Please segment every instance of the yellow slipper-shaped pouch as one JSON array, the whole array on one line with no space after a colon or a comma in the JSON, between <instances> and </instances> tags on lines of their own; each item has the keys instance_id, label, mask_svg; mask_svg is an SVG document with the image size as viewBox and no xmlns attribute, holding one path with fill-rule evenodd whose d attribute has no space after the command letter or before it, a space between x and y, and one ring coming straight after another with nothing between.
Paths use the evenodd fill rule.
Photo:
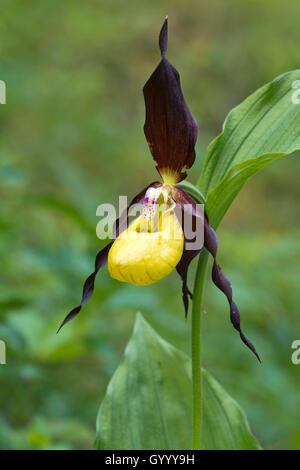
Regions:
<instances>
[{"instance_id":1,"label":"yellow slipper-shaped pouch","mask_svg":"<svg viewBox=\"0 0 300 470\"><path fill-rule=\"evenodd\" d=\"M180 224L173 210L170 209L159 215L159 222L155 225L155 219L146 219L141 215L116 239L111 248L108 255L108 269L111 277L123 282L128 282L135 285L147 285L157 281L171 273L178 263L183 253L184 235Z\"/></svg>"}]
</instances>

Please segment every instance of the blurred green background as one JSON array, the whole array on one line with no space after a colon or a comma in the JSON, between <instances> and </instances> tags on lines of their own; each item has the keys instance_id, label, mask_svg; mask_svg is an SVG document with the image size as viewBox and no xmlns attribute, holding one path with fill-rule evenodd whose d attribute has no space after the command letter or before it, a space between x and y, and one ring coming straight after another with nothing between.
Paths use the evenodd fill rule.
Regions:
<instances>
[{"instance_id":1,"label":"blurred green background","mask_svg":"<svg viewBox=\"0 0 300 470\"><path fill-rule=\"evenodd\" d=\"M199 124L197 162L189 175L190 182L196 182L206 146L221 130L222 123L229 110L257 88L282 73L300 67L299 1L220 0L126 1L2 1L0 23L0 79L7 83L7 105L0 105L0 257L0 338L7 343L7 364L0 366L0 449L84 449L93 446L96 414L110 377L118 364L130 335L136 312L141 311L149 323L166 339L188 353L190 348L190 318L185 323L181 295L181 285L176 273L152 286L136 288L110 279L105 268L98 277L95 293L78 318L56 335L56 329L66 314L80 299L83 281L92 270L95 253L105 244L96 238L96 207L103 202L117 203L118 194L132 196L157 177L143 133L144 111L142 88L159 60L157 35L165 15L169 14L169 42L168 57L180 72L185 97ZM244 330L254 343L263 360L261 366L244 346L230 324L228 306L224 298L209 280L206 295L203 338L203 359L206 366L246 410L253 431L264 446L271 449L300 449L300 367L291 363L291 342L300 338L300 268L300 224L299 189L300 159L295 155L276 162L248 183L231 208L219 230L219 261L232 282L236 302L240 306Z\"/></svg>"}]
</instances>

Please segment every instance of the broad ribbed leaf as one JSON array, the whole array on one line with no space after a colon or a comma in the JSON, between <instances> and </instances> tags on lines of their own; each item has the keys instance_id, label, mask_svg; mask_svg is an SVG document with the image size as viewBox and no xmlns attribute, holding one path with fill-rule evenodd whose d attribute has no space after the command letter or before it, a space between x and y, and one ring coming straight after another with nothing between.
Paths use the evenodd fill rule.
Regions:
<instances>
[{"instance_id":1,"label":"broad ribbed leaf","mask_svg":"<svg viewBox=\"0 0 300 470\"><path fill-rule=\"evenodd\" d=\"M132 337L126 349L124 359L116 371L108 386L106 395L100 408L97 420L97 430L96 449L160 450L190 449L192 445L192 402L191 361L187 356L163 340L147 323L142 316L138 315ZM203 397L204 401L202 443L202 449L260 449L259 445L251 433L244 413L237 404L208 372L203 370Z\"/></svg>"},{"instance_id":2,"label":"broad ribbed leaf","mask_svg":"<svg viewBox=\"0 0 300 470\"><path fill-rule=\"evenodd\" d=\"M215 139L208 147L201 173L198 186L207 198L206 211L209 217L210 223L214 228L218 226L230 205L249 177L274 160L300 149L300 104L296 104L298 97L298 90L293 87L294 82L300 79L300 69L283 74L256 91L238 106L231 111L224 122L222 134Z\"/></svg>"}]
</instances>

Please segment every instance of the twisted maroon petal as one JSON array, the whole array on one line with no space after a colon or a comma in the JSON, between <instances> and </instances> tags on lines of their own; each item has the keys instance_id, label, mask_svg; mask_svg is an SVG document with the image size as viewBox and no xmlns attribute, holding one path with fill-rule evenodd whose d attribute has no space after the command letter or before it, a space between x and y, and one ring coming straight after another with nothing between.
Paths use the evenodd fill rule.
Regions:
<instances>
[{"instance_id":1,"label":"twisted maroon petal","mask_svg":"<svg viewBox=\"0 0 300 470\"><path fill-rule=\"evenodd\" d=\"M156 168L162 176L169 174L178 182L185 178L186 173L181 171L184 167L189 168L193 165L195 158L195 152L194 147L196 142L198 130L196 121L186 105L182 92L180 84L180 78L178 72L168 61L165 56L168 40L168 23L166 18L161 30L159 37L159 45L161 53L161 61L145 85L143 90L146 109L146 118L144 128L145 135L152 155L157 164Z\"/></svg>"},{"instance_id":2,"label":"twisted maroon petal","mask_svg":"<svg viewBox=\"0 0 300 470\"><path fill-rule=\"evenodd\" d=\"M212 279L214 283L226 296L230 307L230 320L234 327L239 333L241 339L244 343L255 355L258 359L260 361L259 355L251 342L244 334L241 329L240 322L240 315L239 310L232 297L232 288L229 280L222 271L216 260L218 242L216 233L210 225L207 216L200 211L195 200L179 187L173 187L173 197L177 204L181 206L183 210L187 211L194 217L203 218L204 228L204 246L213 257L214 260L212 272ZM184 305L186 314L187 316L188 304L188 294L192 299L192 295L188 289L187 284L187 274L190 262L201 250L184 250L182 257L176 268L182 280L183 284L182 288ZM182 226L184 232L184 222Z\"/></svg>"},{"instance_id":3,"label":"twisted maroon petal","mask_svg":"<svg viewBox=\"0 0 300 470\"><path fill-rule=\"evenodd\" d=\"M109 251L114 241L114 239L100 251L97 255L95 261L95 267L94 271L86 280L83 287L82 299L79 305L69 312L61 324L57 332L58 333L62 327L76 316L77 316L81 309L84 304L89 300L93 293L94 289L94 285L96 276L98 272L102 267L106 265ZM155 182L145 188L136 196L135 196L119 219L116 220L115 225L115 238L127 227L128 215L129 209L134 205L139 203L143 201L146 191L151 187L157 187L162 184L158 182Z\"/></svg>"},{"instance_id":4,"label":"twisted maroon petal","mask_svg":"<svg viewBox=\"0 0 300 470\"><path fill-rule=\"evenodd\" d=\"M62 327L76 316L80 311L83 305L89 300L93 293L94 287L95 278L97 274L101 267L102 267L107 263L107 259L109 250L113 243L113 241L98 252L95 261L95 267L94 271L86 280L84 284L83 289L82 298L80 304L72 310L65 318L61 324L57 332L58 333Z\"/></svg>"},{"instance_id":5,"label":"twisted maroon petal","mask_svg":"<svg viewBox=\"0 0 300 470\"><path fill-rule=\"evenodd\" d=\"M214 260L212 272L212 279L214 283L225 295L227 297L230 308L230 320L234 327L239 333L241 339L244 343L255 355L260 362L260 358L254 346L248 338L244 334L241 329L240 320L240 315L239 310L232 298L232 290L230 282L228 278L223 273L221 268L218 264L216 260L217 250L217 237L215 232L209 224L207 217L205 219L205 224L204 228L205 232L205 245L206 249L210 252Z\"/></svg>"}]
</instances>

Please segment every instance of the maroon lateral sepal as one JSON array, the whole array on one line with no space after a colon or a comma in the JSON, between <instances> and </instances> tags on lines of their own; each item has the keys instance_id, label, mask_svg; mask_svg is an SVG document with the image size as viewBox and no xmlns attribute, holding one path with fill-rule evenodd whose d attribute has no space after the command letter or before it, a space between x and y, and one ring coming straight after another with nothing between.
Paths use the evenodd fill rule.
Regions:
<instances>
[{"instance_id":1,"label":"maroon lateral sepal","mask_svg":"<svg viewBox=\"0 0 300 470\"><path fill-rule=\"evenodd\" d=\"M161 30L159 37L159 44L161 52L161 61L145 85L143 89L146 111L146 118L144 128L145 135L152 155L157 164L156 168L161 175L168 174L173 174L177 183L186 177L186 173L181 171L184 168L189 168L193 165L195 158L195 152L194 148L197 138L198 130L196 121L186 105L182 92L180 84L180 78L178 72L165 57L168 39L168 23L166 18Z\"/></svg>"},{"instance_id":2,"label":"maroon lateral sepal","mask_svg":"<svg viewBox=\"0 0 300 470\"><path fill-rule=\"evenodd\" d=\"M94 271L86 280L83 287L82 299L79 305L69 312L61 324L57 331L57 334L63 326L79 314L83 305L89 300L93 293L95 280L97 274L100 269L107 264L107 260L109 251L115 239L121 232L127 228L128 214L130 208L134 205L139 203L143 201L146 191L151 187L157 187L162 184L159 182L155 182L145 188L136 196L135 196L119 219L116 220L114 229L115 235L113 240L100 251L98 253L95 260L95 267Z\"/></svg>"},{"instance_id":3,"label":"maroon lateral sepal","mask_svg":"<svg viewBox=\"0 0 300 470\"><path fill-rule=\"evenodd\" d=\"M248 338L244 334L241 329L240 320L240 315L239 310L232 298L232 290L230 282L228 278L223 273L221 268L218 264L216 260L217 250L217 237L215 232L209 224L207 216L205 218L204 232L205 236L205 246L212 256L214 260L212 272L212 279L214 283L225 295L227 297L230 308L230 320L234 327L239 333L240 337L243 342L255 355L260 362L261 362L260 358L254 346Z\"/></svg>"},{"instance_id":4,"label":"maroon lateral sepal","mask_svg":"<svg viewBox=\"0 0 300 470\"><path fill-rule=\"evenodd\" d=\"M194 252L192 254L191 250L186 250L185 247L186 241L184 241L184 248L182 256L179 262L176 267L176 269L181 278L182 282L182 296L185 312L185 317L187 318L189 306L189 297L192 301L193 297L193 293L189 290L187 283L187 279L188 269L189 265L192 260L200 251Z\"/></svg>"},{"instance_id":5,"label":"maroon lateral sepal","mask_svg":"<svg viewBox=\"0 0 300 470\"><path fill-rule=\"evenodd\" d=\"M184 235L184 247L182 256L176 267L176 269L182 280L182 295L185 311L185 318L188 314L189 302L189 297L192 301L193 296L187 285L187 278L189 266L194 257L198 255L202 248L196 250L186 249L187 243L192 243L196 240L191 239L186 232L184 221L185 221L184 212L194 219L197 218L204 220L204 213L198 209L196 201L182 189L174 185L173 190L173 198L176 203L181 209L182 213L178 220L180 220Z\"/></svg>"}]
</instances>

